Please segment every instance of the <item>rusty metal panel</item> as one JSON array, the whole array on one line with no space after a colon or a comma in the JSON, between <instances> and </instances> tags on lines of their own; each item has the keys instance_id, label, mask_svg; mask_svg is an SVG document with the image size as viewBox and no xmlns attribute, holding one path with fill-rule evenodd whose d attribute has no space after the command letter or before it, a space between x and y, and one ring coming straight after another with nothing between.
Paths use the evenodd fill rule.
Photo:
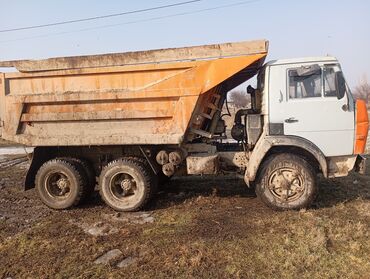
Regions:
<instances>
[{"instance_id":1,"label":"rusty metal panel","mask_svg":"<svg viewBox=\"0 0 370 279\"><path fill-rule=\"evenodd\" d=\"M247 168L249 160L247 156L248 156L247 152L241 151L243 152L218 152L219 158L220 156L220 161L226 165L227 167L233 166L241 168Z\"/></svg>"},{"instance_id":2,"label":"rusty metal panel","mask_svg":"<svg viewBox=\"0 0 370 279\"><path fill-rule=\"evenodd\" d=\"M255 40L257 41L239 42L198 46L191 47L163 49L122 53L117 53L98 55L67 57L53 58L41 60L29 60L7 61L0 62L0 67L15 67L21 72L30 72L41 71L60 70L80 68L90 68L114 66L131 65L157 63L167 63L175 61L203 60L244 55L250 55L263 53L267 53L268 43L266 40Z\"/></svg>"},{"instance_id":3,"label":"rusty metal panel","mask_svg":"<svg viewBox=\"0 0 370 279\"><path fill-rule=\"evenodd\" d=\"M217 153L216 155L202 156L188 156L186 159L187 170L187 174L206 174L210 175L213 174L217 174L219 171L219 158Z\"/></svg>"},{"instance_id":4,"label":"rusty metal panel","mask_svg":"<svg viewBox=\"0 0 370 279\"><path fill-rule=\"evenodd\" d=\"M263 52L251 55L243 55L251 49L240 49L246 43L238 45L235 49L229 48L228 53L235 53L232 57L180 62L172 62L157 64L101 67L81 69L71 68L64 70L51 71L45 65L40 68L48 70L28 73L3 73L3 85L1 95L4 125L2 138L31 146L78 145L160 144L179 144L184 142L189 129L201 129L206 121L212 121L218 105L222 105L220 88L224 85L235 86L244 79L255 73L262 64L267 53ZM177 56L184 55L181 48ZM199 115L203 116L200 120L196 120ZM144 54L143 61L148 58ZM80 65L75 61L75 65Z\"/></svg>"}]
</instances>

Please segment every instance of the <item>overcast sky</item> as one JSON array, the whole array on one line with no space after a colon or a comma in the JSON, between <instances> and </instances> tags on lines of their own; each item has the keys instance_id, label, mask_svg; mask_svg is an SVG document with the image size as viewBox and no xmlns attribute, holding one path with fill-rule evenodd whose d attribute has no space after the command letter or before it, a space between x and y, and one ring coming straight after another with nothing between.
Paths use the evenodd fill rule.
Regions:
<instances>
[{"instance_id":1,"label":"overcast sky","mask_svg":"<svg viewBox=\"0 0 370 279\"><path fill-rule=\"evenodd\" d=\"M59 56L66 56L150 49L258 39L267 39L271 42L268 60L306 56L321 56L329 54L335 56L340 60L349 84L353 87L364 74L370 78L370 1L362 0L329 0L325 1L313 0L306 1L290 0L255 0L243 5L155 20L149 20L152 18L216 7L247 1L239 0L205 0L191 4L164 9L86 22L13 32L0 32L0 60L45 58ZM138 0L134 1L68 0L59 1L41 0L1 0L0 19L0 30L22 27L103 15L147 8L187 1L185 0ZM110 27L100 28L108 25L116 25Z\"/></svg>"}]
</instances>

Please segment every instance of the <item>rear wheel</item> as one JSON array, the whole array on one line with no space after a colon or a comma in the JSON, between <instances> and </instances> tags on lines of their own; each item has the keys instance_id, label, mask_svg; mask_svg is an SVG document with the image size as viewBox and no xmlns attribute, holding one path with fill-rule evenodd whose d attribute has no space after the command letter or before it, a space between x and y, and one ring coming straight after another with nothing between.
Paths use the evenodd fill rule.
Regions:
<instances>
[{"instance_id":1,"label":"rear wheel","mask_svg":"<svg viewBox=\"0 0 370 279\"><path fill-rule=\"evenodd\" d=\"M36 189L40 198L44 204L54 209L66 209L76 205L80 202L86 187L86 183L83 171L74 164L64 159L53 159L43 164L38 171L35 179Z\"/></svg>"},{"instance_id":2,"label":"rear wheel","mask_svg":"<svg viewBox=\"0 0 370 279\"><path fill-rule=\"evenodd\" d=\"M81 198L81 201L84 202L88 200L93 196L95 187L96 185L96 177L95 172L91 164L86 160L78 158L68 157L61 157L63 158L58 158L61 159L66 160L70 162L75 165L75 167L82 173L83 171L83 178L85 181L86 187L84 188L84 192Z\"/></svg>"},{"instance_id":3,"label":"rear wheel","mask_svg":"<svg viewBox=\"0 0 370 279\"><path fill-rule=\"evenodd\" d=\"M94 169L92 165L89 161L83 159L79 159L80 161L81 166L82 166L86 173L87 179L87 183L86 192L84 196L85 201L86 200L90 199L93 195L95 190L95 187L97 183L96 178L96 174Z\"/></svg>"},{"instance_id":4,"label":"rear wheel","mask_svg":"<svg viewBox=\"0 0 370 279\"><path fill-rule=\"evenodd\" d=\"M124 158L126 159L130 159L135 161L142 165L142 167L146 169L149 176L150 176L149 181L150 179L150 199L152 199L155 195L157 193L159 184L157 178L156 180L156 176L152 170L152 169L146 158L140 157L131 156L129 157Z\"/></svg>"},{"instance_id":5,"label":"rear wheel","mask_svg":"<svg viewBox=\"0 0 370 279\"><path fill-rule=\"evenodd\" d=\"M270 207L278 210L291 209L299 209L308 207L312 203L315 198L317 190L316 174L313 167L305 160L298 156L291 154L279 154L273 156L264 162L257 178L256 185L256 194L262 201Z\"/></svg>"},{"instance_id":6,"label":"rear wheel","mask_svg":"<svg viewBox=\"0 0 370 279\"><path fill-rule=\"evenodd\" d=\"M100 194L105 203L117 211L134 211L142 209L147 203L152 195L153 189L153 177L148 167L139 160L131 158L122 158L109 163L103 170L99 178Z\"/></svg>"}]
</instances>

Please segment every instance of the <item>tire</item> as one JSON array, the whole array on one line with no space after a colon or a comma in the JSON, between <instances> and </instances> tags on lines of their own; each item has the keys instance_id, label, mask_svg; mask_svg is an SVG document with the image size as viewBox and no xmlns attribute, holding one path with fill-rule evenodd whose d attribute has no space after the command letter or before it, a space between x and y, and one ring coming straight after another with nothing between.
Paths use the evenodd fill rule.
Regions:
<instances>
[{"instance_id":1,"label":"tire","mask_svg":"<svg viewBox=\"0 0 370 279\"><path fill-rule=\"evenodd\" d=\"M63 159L54 159L49 161L48 161L41 166L36 175L35 181L36 189L41 200L47 206L54 209L66 209L78 204L83 196L86 187L86 183L83 171L70 161Z\"/></svg>"},{"instance_id":2,"label":"tire","mask_svg":"<svg viewBox=\"0 0 370 279\"><path fill-rule=\"evenodd\" d=\"M97 182L96 179L96 175L95 171L93 167L89 161L83 159L79 159L80 161L81 166L82 166L86 173L87 179L87 185L86 190L84 194L84 201L88 200L93 196Z\"/></svg>"},{"instance_id":3,"label":"tire","mask_svg":"<svg viewBox=\"0 0 370 279\"><path fill-rule=\"evenodd\" d=\"M124 158L115 160L108 164L103 170L99 178L100 194L106 204L115 210L128 212L143 209L150 199L153 193L153 177L148 167L138 160L131 158Z\"/></svg>"},{"instance_id":4,"label":"tire","mask_svg":"<svg viewBox=\"0 0 370 279\"><path fill-rule=\"evenodd\" d=\"M152 182L151 193L151 197L153 197L158 191L159 190L164 190L166 185L170 180L172 176L170 177L167 176L160 170L158 174L153 173L155 172L150 171L150 172L152 176L151 180ZM142 157L127 157L127 158L138 161L139 162L145 166L146 168L151 169L151 167L146 159Z\"/></svg>"},{"instance_id":5,"label":"tire","mask_svg":"<svg viewBox=\"0 0 370 279\"><path fill-rule=\"evenodd\" d=\"M130 159L135 161L142 165L143 168L147 169L148 173L150 176L150 184L151 182L150 191L150 199L152 199L158 191L159 182L158 181L155 174L152 170L146 158L130 156L131 157L126 157L126 159Z\"/></svg>"},{"instance_id":6,"label":"tire","mask_svg":"<svg viewBox=\"0 0 370 279\"><path fill-rule=\"evenodd\" d=\"M263 203L276 210L286 210L291 209L295 210L305 208L311 205L316 196L317 190L316 172L312 166L303 158L292 154L279 154L277 155L273 155L264 162L257 177L256 184L256 193Z\"/></svg>"},{"instance_id":7,"label":"tire","mask_svg":"<svg viewBox=\"0 0 370 279\"><path fill-rule=\"evenodd\" d=\"M62 157L58 159L66 160L70 162L75 165L76 168L82 173L83 173L83 178L85 181L85 185L83 194L81 198L81 202L85 202L87 201L93 196L96 184L96 177L94 169L88 161L83 159L70 157Z\"/></svg>"}]
</instances>

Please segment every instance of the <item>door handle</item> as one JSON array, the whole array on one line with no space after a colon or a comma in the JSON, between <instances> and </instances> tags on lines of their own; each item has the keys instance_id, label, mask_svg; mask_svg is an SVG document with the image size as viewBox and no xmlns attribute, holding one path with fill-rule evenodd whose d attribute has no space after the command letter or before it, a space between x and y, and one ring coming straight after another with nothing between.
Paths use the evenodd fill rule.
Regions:
<instances>
[{"instance_id":1,"label":"door handle","mask_svg":"<svg viewBox=\"0 0 370 279\"><path fill-rule=\"evenodd\" d=\"M291 117L289 118L284 120L285 123L295 123L299 121L293 117Z\"/></svg>"},{"instance_id":2,"label":"door handle","mask_svg":"<svg viewBox=\"0 0 370 279\"><path fill-rule=\"evenodd\" d=\"M283 100L283 94L281 90L280 91L280 95L279 102L281 103Z\"/></svg>"}]
</instances>

